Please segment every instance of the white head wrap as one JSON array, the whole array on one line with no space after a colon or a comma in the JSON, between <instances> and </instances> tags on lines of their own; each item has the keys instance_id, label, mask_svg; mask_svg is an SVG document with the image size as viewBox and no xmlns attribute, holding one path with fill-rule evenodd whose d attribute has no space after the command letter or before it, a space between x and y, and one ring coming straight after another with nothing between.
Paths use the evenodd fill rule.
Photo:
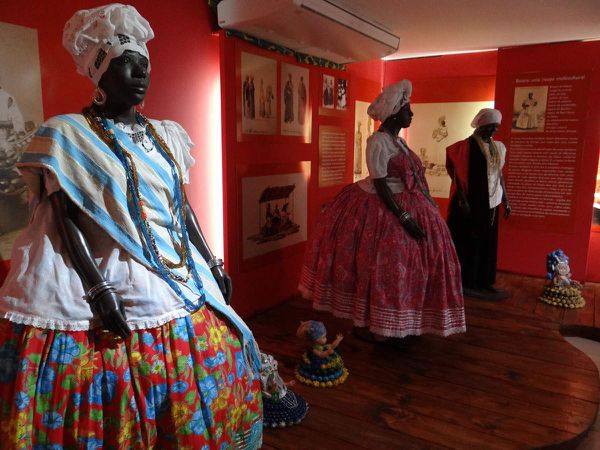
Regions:
<instances>
[{"instance_id":1,"label":"white head wrap","mask_svg":"<svg viewBox=\"0 0 600 450\"><path fill-rule=\"evenodd\" d=\"M496 109L489 108L485 108L480 110L474 118L471 123L471 128L478 128L481 126L487 125L492 123L496 123L501 124L502 116L500 111Z\"/></svg>"},{"instance_id":2,"label":"white head wrap","mask_svg":"<svg viewBox=\"0 0 600 450\"><path fill-rule=\"evenodd\" d=\"M127 50L136 51L149 59L146 43L154 37L154 33L148 22L143 18L133 6L118 4L111 4L92 9L77 11L66 24L63 33L63 45L72 56L76 64L78 73L89 77L96 86L101 77L108 67L111 60L120 56Z\"/></svg>"},{"instance_id":3,"label":"white head wrap","mask_svg":"<svg viewBox=\"0 0 600 450\"><path fill-rule=\"evenodd\" d=\"M368 115L375 120L382 122L399 111L403 106L409 103L412 90L412 83L408 80L405 79L389 86L384 87L382 91L369 106L367 112Z\"/></svg>"}]
</instances>

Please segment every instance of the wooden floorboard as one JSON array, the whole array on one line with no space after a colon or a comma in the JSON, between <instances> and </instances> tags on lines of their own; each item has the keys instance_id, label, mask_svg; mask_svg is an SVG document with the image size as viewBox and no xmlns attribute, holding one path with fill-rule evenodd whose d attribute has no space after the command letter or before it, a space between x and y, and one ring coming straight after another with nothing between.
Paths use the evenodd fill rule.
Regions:
<instances>
[{"instance_id":1,"label":"wooden floorboard","mask_svg":"<svg viewBox=\"0 0 600 450\"><path fill-rule=\"evenodd\" d=\"M307 416L301 424L289 428L264 430L265 449L448 449L573 448L590 429L587 445L598 441L598 431L594 428L600 394L598 371L590 358L562 339L561 331L565 326L594 327L600 320L595 303L600 292L598 284L585 286L586 307L579 310L565 310L544 305L537 300L543 289L544 279L500 273L498 285L512 292L512 298L502 302L489 302L466 299L467 333L446 338L426 335L410 347L402 349L386 344L370 344L357 339L351 333L351 323L311 309L306 301L295 299L248 320L263 352L272 353L279 362L280 373L287 382L293 380L293 370L303 351L302 343L296 339L295 332L300 320L324 320L330 337L338 333L345 334L339 350L351 374L344 384L334 388L315 388L296 383L291 388L306 398L310 406Z\"/></svg>"}]
</instances>

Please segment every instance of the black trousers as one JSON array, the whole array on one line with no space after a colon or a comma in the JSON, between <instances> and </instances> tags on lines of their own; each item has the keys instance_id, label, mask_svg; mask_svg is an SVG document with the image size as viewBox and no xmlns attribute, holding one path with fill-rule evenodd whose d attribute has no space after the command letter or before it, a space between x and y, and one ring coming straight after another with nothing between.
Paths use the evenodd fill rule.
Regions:
<instances>
[{"instance_id":1,"label":"black trousers","mask_svg":"<svg viewBox=\"0 0 600 450\"><path fill-rule=\"evenodd\" d=\"M499 206L488 210L486 215L489 219L488 226L480 224L474 230L472 220L465 219L457 205L449 215L448 224L454 243L461 266L462 280L463 287L475 289L488 287L494 285L496 278L497 251L498 241L498 218L500 211Z\"/></svg>"}]
</instances>

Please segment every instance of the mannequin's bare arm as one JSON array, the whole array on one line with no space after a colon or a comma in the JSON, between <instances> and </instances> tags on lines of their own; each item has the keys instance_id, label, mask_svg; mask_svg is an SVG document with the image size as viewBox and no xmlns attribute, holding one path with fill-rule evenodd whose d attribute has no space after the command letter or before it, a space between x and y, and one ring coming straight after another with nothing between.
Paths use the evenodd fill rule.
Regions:
<instances>
[{"instance_id":1,"label":"mannequin's bare arm","mask_svg":"<svg viewBox=\"0 0 600 450\"><path fill-rule=\"evenodd\" d=\"M416 239L421 239L426 237L425 233L416 222L413 217L400 206L396 201L385 179L386 178L378 178L373 180L376 191L378 195L386 205L400 221L403 226L410 235Z\"/></svg>"},{"instance_id":2,"label":"mannequin's bare arm","mask_svg":"<svg viewBox=\"0 0 600 450\"><path fill-rule=\"evenodd\" d=\"M215 258L203 234L197 218L194 212L186 199L184 207L186 211L186 226L190 241L197 249L201 255L207 262L212 273L222 293L227 304L229 304L232 296L232 281L228 274L224 271L222 261Z\"/></svg>"},{"instance_id":3,"label":"mannequin's bare arm","mask_svg":"<svg viewBox=\"0 0 600 450\"><path fill-rule=\"evenodd\" d=\"M126 321L122 298L102 275L96 263L86 238L77 224L78 209L67 197L63 192L59 191L50 195L51 204L56 219L59 232L66 246L71 261L75 269L81 278L89 297L92 308L100 317L104 326L112 332L123 338L131 336L131 331Z\"/></svg>"}]
</instances>

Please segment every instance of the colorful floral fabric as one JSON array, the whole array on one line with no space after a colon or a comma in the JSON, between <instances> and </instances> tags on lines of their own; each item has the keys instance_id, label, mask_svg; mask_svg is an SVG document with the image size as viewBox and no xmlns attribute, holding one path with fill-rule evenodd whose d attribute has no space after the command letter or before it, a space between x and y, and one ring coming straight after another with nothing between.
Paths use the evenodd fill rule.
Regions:
<instances>
[{"instance_id":1,"label":"colorful floral fabric","mask_svg":"<svg viewBox=\"0 0 600 450\"><path fill-rule=\"evenodd\" d=\"M249 380L240 341L227 324L207 307L203 307L193 315L174 320L160 327L135 331L127 341L116 341L113 334L96 330L67 332L40 329L0 319L0 440L4 448L27 449L208 449L254 449L260 446L262 438L262 404L259 379Z\"/></svg>"}]
</instances>

